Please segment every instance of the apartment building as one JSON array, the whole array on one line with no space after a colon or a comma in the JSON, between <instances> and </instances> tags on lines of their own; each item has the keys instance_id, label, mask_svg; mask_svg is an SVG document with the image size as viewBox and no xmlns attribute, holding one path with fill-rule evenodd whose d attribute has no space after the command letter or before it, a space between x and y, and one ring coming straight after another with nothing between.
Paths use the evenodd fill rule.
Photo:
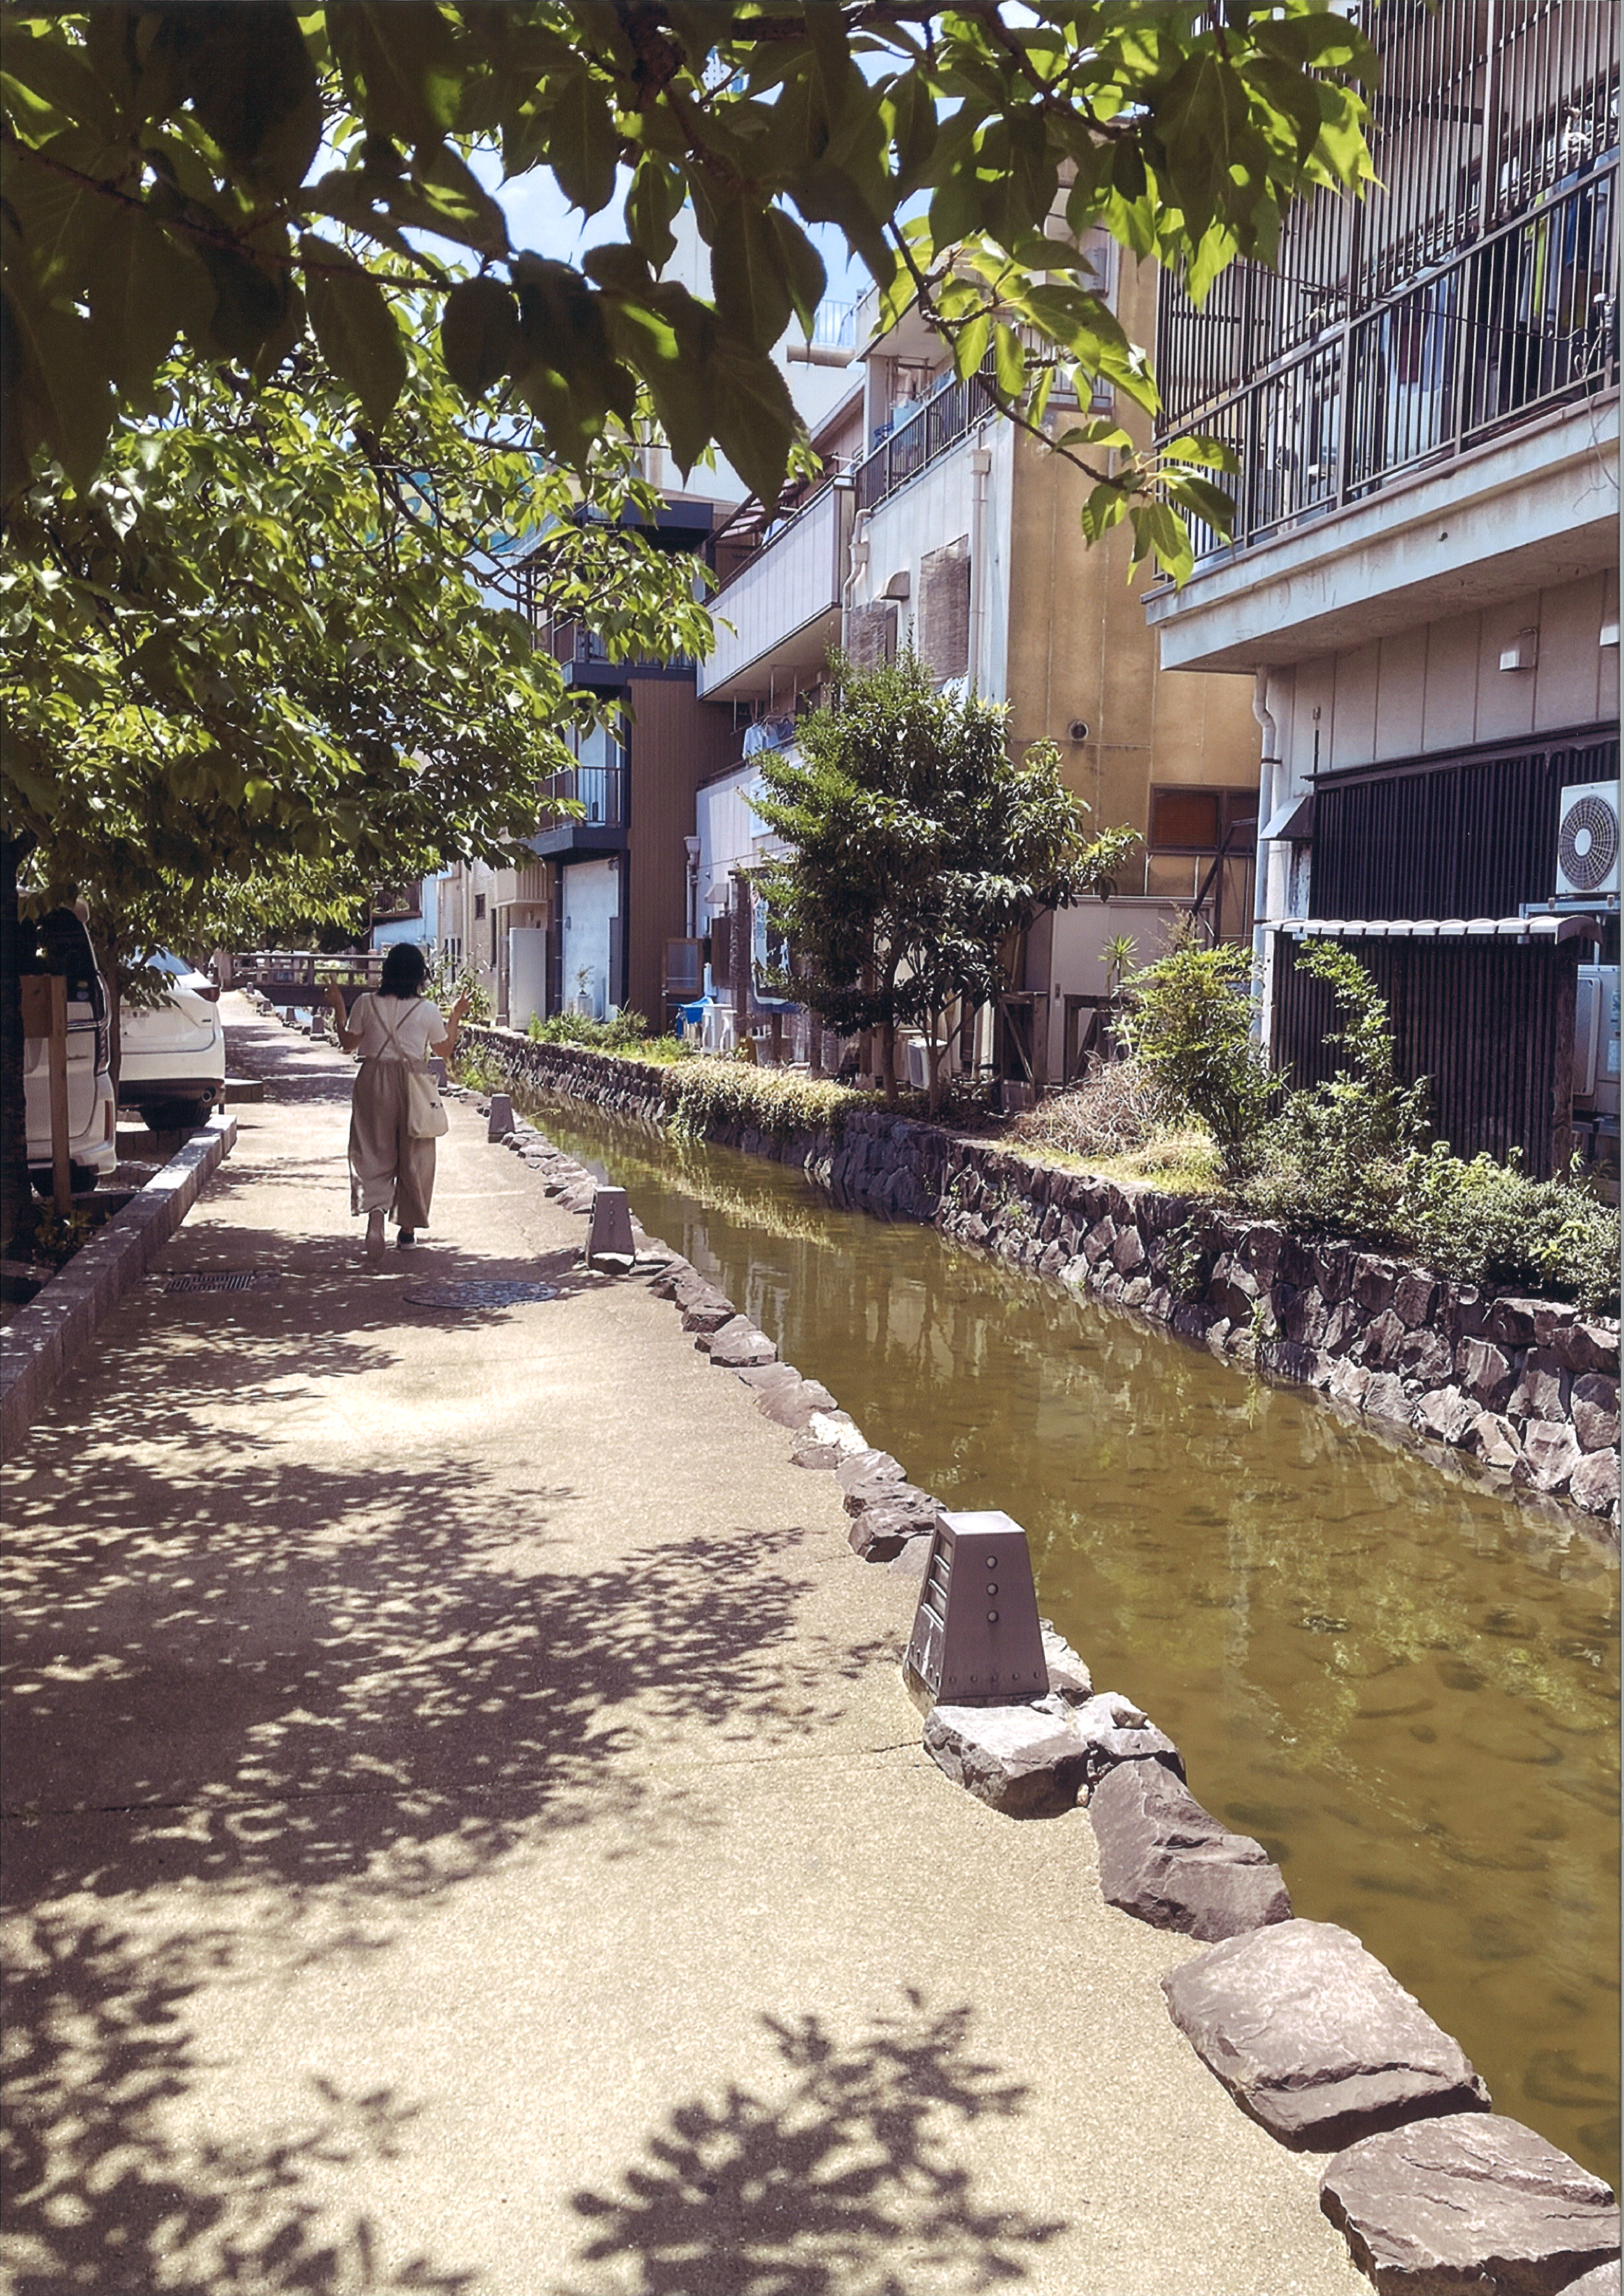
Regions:
<instances>
[{"instance_id":1,"label":"apartment building","mask_svg":"<svg viewBox=\"0 0 1624 2296\"><path fill-rule=\"evenodd\" d=\"M1256 930L1269 1042L1300 1082L1328 1072L1325 997L1293 964L1305 936L1336 936L1355 948L1391 1002L1404 1072L1431 1078L1436 1128L1462 1152L1520 1152L1534 1172L1562 1169L1573 1152L1616 1159L1618 1124L1618 14L1595 0L1392 0L1374 21L1386 66L1372 125L1378 186L1363 203L1319 199L1288 225L1276 270L1237 265L1195 311L1169 282L1160 315L1160 369L1169 424L1226 438L1242 462L1234 538L1202 535L1194 578L1148 604L1164 669L1251 672L1262 731Z\"/></svg>"},{"instance_id":2,"label":"apartment building","mask_svg":"<svg viewBox=\"0 0 1624 2296\"><path fill-rule=\"evenodd\" d=\"M748 806L754 748L792 742L795 715L818 700L832 645L866 663L911 647L943 683L964 681L1009 707L1012 747L1057 741L1068 781L1100 827L1127 823L1144 841L1112 900L1090 899L1041 922L1029 937L1021 980L978 1049L1002 1074L1058 1082L1080 1069L1108 986L1103 953L1107 939L1128 932L1148 960L1179 918L1198 911L1206 931L1226 938L1251 932L1251 882L1259 776L1251 682L1227 675L1164 676L1128 567L1126 533L1089 548L1079 523L1087 480L1001 417L977 379L956 381L944 347L915 313L871 339L872 306L857 311L846 389L815 435L825 474L763 517L756 505L718 535L716 613L731 623L699 673L700 697L733 705L741 735L729 772L700 793L701 910L726 922L728 974L717 1025L726 1032L767 1010L738 959L745 928L733 887L765 849ZM1127 330L1147 334L1153 314L1154 279L1101 244L1095 258Z\"/></svg>"}]
</instances>

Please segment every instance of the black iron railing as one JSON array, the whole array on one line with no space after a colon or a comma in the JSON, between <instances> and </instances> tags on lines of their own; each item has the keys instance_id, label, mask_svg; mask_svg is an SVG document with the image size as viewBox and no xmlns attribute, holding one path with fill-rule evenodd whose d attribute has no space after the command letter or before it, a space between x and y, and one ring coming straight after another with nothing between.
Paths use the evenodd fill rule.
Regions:
<instances>
[{"instance_id":1,"label":"black iron railing","mask_svg":"<svg viewBox=\"0 0 1624 2296\"><path fill-rule=\"evenodd\" d=\"M952 380L940 386L889 434L856 466L857 508L870 511L960 440L980 420L997 410L980 377L993 373L989 357L981 369L965 381Z\"/></svg>"},{"instance_id":2,"label":"black iron railing","mask_svg":"<svg viewBox=\"0 0 1624 2296\"><path fill-rule=\"evenodd\" d=\"M584 807L584 825L595 827L624 827L627 823L626 799L626 768L620 765L608 766L579 766L552 775L543 784L543 804L574 801Z\"/></svg>"},{"instance_id":3,"label":"black iron railing","mask_svg":"<svg viewBox=\"0 0 1624 2296\"><path fill-rule=\"evenodd\" d=\"M1369 133L1379 186L1359 202L1322 192L1287 217L1276 266L1232 265L1198 310L1171 277L1163 280L1157 336L1164 435L1192 429L1222 437L1238 451L1236 545L1265 540L1288 522L1364 496L1394 475L1463 449L1562 402L1616 385L1619 89L1616 11L1585 0L1502 0L1491 10L1390 2L1372 20L1385 73L1373 102ZM1204 528L1194 536L1198 558L1221 546Z\"/></svg>"}]
</instances>

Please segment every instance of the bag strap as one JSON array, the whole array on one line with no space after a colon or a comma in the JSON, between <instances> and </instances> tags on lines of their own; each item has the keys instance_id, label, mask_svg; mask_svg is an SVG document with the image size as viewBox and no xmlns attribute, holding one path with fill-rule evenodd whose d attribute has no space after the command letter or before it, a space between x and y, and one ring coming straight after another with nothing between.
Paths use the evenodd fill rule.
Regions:
<instances>
[{"instance_id":1,"label":"bag strap","mask_svg":"<svg viewBox=\"0 0 1624 2296\"><path fill-rule=\"evenodd\" d=\"M373 999L373 1010L385 1034L387 1040L393 1045L398 1057L409 1067L414 1065L400 1043L394 1026L386 1020L381 1010L381 1000L374 996ZM422 1002L422 997L413 999L413 1010Z\"/></svg>"}]
</instances>

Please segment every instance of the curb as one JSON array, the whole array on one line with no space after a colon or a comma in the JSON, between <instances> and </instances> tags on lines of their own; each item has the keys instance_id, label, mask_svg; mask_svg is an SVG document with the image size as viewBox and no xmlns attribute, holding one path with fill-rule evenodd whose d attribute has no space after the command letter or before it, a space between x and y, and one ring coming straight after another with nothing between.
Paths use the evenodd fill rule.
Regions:
<instances>
[{"instance_id":1,"label":"curb","mask_svg":"<svg viewBox=\"0 0 1624 2296\"><path fill-rule=\"evenodd\" d=\"M105 1319L137 1283L192 1208L203 1183L237 1144L237 1119L217 1114L75 1256L35 1300L22 1308L0 1336L0 1444L8 1455L26 1435L58 1382L83 1356Z\"/></svg>"}]
</instances>

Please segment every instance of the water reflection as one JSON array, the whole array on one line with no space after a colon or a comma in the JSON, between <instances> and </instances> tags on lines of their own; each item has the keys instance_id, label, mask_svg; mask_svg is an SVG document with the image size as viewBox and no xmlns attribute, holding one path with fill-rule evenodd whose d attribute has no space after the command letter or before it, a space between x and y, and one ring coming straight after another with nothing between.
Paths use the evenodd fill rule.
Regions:
<instances>
[{"instance_id":1,"label":"water reflection","mask_svg":"<svg viewBox=\"0 0 1624 2296\"><path fill-rule=\"evenodd\" d=\"M793 1175L718 1150L676 1153L639 1133L545 1109L549 1132L627 1186L639 1218L718 1280L806 1374L824 1380L871 1437L951 1505L1005 1507L1029 1530L1044 1606L1089 1660L1098 1682L1133 1695L1184 1747L1195 1792L1230 1824L1259 1837L1283 1866L1299 1912L1354 1929L1469 2050L1497 2101L1610 2178L1618 2153L1617 1560L1582 1530L1550 1526L1309 1400L906 1226L890 1226L823 1203Z\"/></svg>"}]
</instances>

